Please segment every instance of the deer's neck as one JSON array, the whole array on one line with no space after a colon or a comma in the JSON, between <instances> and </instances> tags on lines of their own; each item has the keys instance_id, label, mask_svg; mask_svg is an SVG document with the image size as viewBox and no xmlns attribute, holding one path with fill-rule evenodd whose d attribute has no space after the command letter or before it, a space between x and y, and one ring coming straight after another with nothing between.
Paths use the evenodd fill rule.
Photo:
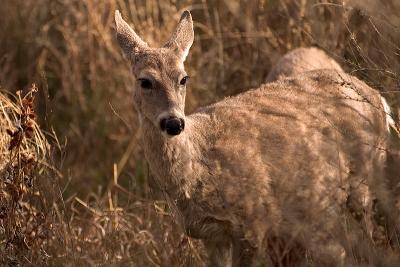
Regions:
<instances>
[{"instance_id":1,"label":"deer's neck","mask_svg":"<svg viewBox=\"0 0 400 267\"><path fill-rule=\"evenodd\" d=\"M190 187L194 184L197 179L194 174L199 172L194 169L197 164L195 164L196 158L196 146L188 127L179 135L169 138L162 135L161 131L157 128L147 119L143 119L142 124L144 147L145 156L148 162L150 170L159 185L170 194L177 198L180 195L186 195L186 197L190 197Z\"/></svg>"}]
</instances>

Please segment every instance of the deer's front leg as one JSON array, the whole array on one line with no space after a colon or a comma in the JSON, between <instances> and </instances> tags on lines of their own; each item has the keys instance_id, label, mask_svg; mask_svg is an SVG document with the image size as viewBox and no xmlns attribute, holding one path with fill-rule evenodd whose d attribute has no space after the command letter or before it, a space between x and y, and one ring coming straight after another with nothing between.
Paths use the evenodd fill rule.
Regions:
<instances>
[{"instance_id":1,"label":"deer's front leg","mask_svg":"<svg viewBox=\"0 0 400 267\"><path fill-rule=\"evenodd\" d=\"M203 242L207 251L208 257L208 266L213 267L229 267L233 266L232 263L232 242L227 238L225 239L214 240L212 239L207 239L203 240Z\"/></svg>"},{"instance_id":2,"label":"deer's front leg","mask_svg":"<svg viewBox=\"0 0 400 267\"><path fill-rule=\"evenodd\" d=\"M232 243L232 266L235 267L248 267L252 266L252 264L256 250L255 248L251 246L249 242L241 237L235 237Z\"/></svg>"},{"instance_id":3,"label":"deer's front leg","mask_svg":"<svg viewBox=\"0 0 400 267\"><path fill-rule=\"evenodd\" d=\"M228 223L223 221L218 220L212 217L206 217L199 221L186 224L186 230L188 235L194 238L202 239L208 254L208 266L217 267L232 267L232 240L230 232L228 229L230 228Z\"/></svg>"}]
</instances>

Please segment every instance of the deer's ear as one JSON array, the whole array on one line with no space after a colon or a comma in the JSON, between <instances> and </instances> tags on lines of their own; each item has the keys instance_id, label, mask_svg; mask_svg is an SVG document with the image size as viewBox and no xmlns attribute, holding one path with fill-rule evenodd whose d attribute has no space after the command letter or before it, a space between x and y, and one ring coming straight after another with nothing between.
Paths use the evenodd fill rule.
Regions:
<instances>
[{"instance_id":1,"label":"deer's ear","mask_svg":"<svg viewBox=\"0 0 400 267\"><path fill-rule=\"evenodd\" d=\"M134 31L122 18L119 10L115 10L115 14L116 32L117 36L117 40L120 46L124 52L128 59L134 59L134 55L146 49L148 46Z\"/></svg>"},{"instance_id":2,"label":"deer's ear","mask_svg":"<svg viewBox=\"0 0 400 267\"><path fill-rule=\"evenodd\" d=\"M170 39L168 41L164 46L164 47L172 49L181 60L184 61L188 54L190 48L193 43L194 39L193 23L191 15L189 11L184 11L176 28Z\"/></svg>"}]
</instances>

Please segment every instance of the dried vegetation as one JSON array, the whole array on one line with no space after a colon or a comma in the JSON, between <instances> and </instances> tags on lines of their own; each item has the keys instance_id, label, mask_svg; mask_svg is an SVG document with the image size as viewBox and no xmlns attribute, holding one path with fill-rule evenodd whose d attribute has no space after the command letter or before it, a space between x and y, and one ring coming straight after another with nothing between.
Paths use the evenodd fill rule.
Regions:
<instances>
[{"instance_id":1,"label":"dried vegetation","mask_svg":"<svg viewBox=\"0 0 400 267\"><path fill-rule=\"evenodd\" d=\"M83 0L60 1L42 0L7 0L0 7L0 85L3 90L0 99L0 265L62 265L81 266L85 265L160 266L204 266L204 254L200 244L184 236L174 223L164 202L158 199L154 205L151 183L143 157L136 115L130 98L132 83L128 65L115 42L113 28L113 11L118 8L146 41L153 45L161 44L173 28L183 9L191 9L195 23L195 42L187 61L187 70L192 78L187 99L188 112L200 106L259 85L280 56L295 47L317 45L326 51L347 70L383 93L394 111L394 120L398 120L400 77L400 2L393 0L348 1L304 0L268 0L236 1L224 0L172 1L150 0L129 1L115 0L105 1ZM397 241L385 242L385 236L382 242L373 246L360 244L359 250L369 250L371 257L396 254ZM395 194L400 194L400 176L396 167L398 141L394 140L390 160L391 178L387 181ZM388 266L393 264L392 257L370 260ZM23 93L15 94L15 88L25 89ZM39 90L30 85L34 80Z\"/></svg>"}]
</instances>

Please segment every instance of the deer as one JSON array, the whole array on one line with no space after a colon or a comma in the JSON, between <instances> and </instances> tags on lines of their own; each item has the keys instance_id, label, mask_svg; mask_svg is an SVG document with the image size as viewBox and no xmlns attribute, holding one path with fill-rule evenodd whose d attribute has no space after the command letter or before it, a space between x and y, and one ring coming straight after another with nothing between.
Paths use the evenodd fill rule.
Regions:
<instances>
[{"instance_id":1,"label":"deer","mask_svg":"<svg viewBox=\"0 0 400 267\"><path fill-rule=\"evenodd\" d=\"M266 255L266 261L275 266L302 265L309 258L319 266L339 266L350 252L340 239L344 216L354 218L355 225L363 225L363 216L371 205L371 195L386 188L379 182L383 170L387 132L385 115L379 93L355 77L336 70L315 70L277 80L201 108L189 115L185 115L185 98L189 80L184 64L194 40L194 33L192 17L189 11L184 11L170 39L160 48L153 48L143 41L117 10L115 14L116 39L132 68L132 73L136 80L133 92L133 103L139 117L144 153L150 172L163 192L166 200L177 223L189 237L202 240L208 255L209 266L251 266L257 257Z\"/></svg>"}]
</instances>

